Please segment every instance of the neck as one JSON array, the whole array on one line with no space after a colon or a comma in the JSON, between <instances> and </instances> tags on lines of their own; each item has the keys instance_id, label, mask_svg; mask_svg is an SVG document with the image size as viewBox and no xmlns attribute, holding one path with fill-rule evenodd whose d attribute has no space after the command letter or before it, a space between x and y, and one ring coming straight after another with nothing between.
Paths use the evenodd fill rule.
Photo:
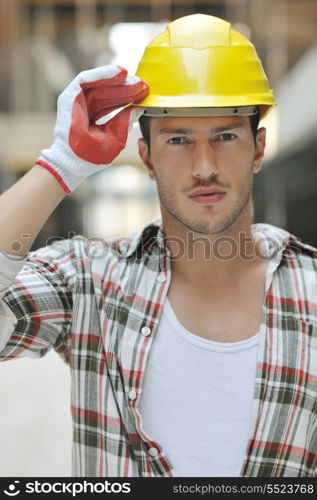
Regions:
<instances>
[{"instance_id":1,"label":"neck","mask_svg":"<svg viewBox=\"0 0 317 500\"><path fill-rule=\"evenodd\" d=\"M212 234L203 234L192 231L177 220L162 215L163 229L167 246L171 253L172 274L188 282L200 284L211 278L220 282L237 278L259 263L261 255L260 242L256 240L252 233L251 218L251 209L224 232Z\"/></svg>"}]
</instances>

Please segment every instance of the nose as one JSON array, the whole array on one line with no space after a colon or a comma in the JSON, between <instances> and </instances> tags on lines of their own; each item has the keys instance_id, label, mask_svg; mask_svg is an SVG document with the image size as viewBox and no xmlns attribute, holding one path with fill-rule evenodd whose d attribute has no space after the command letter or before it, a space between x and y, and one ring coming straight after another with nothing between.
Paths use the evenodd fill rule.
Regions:
<instances>
[{"instance_id":1,"label":"nose","mask_svg":"<svg viewBox=\"0 0 317 500\"><path fill-rule=\"evenodd\" d=\"M209 178L214 176L218 174L218 166L217 161L216 154L210 142L206 140L197 142L193 151L193 158L192 175L201 179L205 178Z\"/></svg>"}]
</instances>

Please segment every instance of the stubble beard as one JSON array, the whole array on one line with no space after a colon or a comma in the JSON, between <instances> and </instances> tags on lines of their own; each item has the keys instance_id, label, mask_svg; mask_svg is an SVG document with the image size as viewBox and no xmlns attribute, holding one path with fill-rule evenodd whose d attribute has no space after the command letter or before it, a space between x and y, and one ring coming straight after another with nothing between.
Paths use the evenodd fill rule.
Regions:
<instances>
[{"instance_id":1,"label":"stubble beard","mask_svg":"<svg viewBox=\"0 0 317 500\"><path fill-rule=\"evenodd\" d=\"M181 208L175 197L168 187L165 186L158 178L156 179L159 198L161 204L171 217L186 228L196 233L203 234L216 234L225 232L237 221L244 211L251 198L253 183L253 174L250 174L242 184L235 204L229 214L217 215L216 217L210 216L215 220L210 220L210 218L207 214L203 219L198 220L187 216ZM205 207L211 214L214 210L213 204L209 206Z\"/></svg>"}]
</instances>

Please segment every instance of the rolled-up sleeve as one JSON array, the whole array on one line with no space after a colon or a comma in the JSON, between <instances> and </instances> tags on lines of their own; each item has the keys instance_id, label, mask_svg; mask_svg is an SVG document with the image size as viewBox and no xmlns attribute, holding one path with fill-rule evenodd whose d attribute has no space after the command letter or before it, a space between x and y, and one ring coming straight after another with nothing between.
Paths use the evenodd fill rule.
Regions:
<instances>
[{"instance_id":1,"label":"rolled-up sleeve","mask_svg":"<svg viewBox=\"0 0 317 500\"><path fill-rule=\"evenodd\" d=\"M2 299L4 295L13 282L15 278L23 266L26 260L26 257L17 259L15 256L2 253L0 253L0 353L7 343L12 333L17 322L17 319L12 311Z\"/></svg>"},{"instance_id":2,"label":"rolled-up sleeve","mask_svg":"<svg viewBox=\"0 0 317 500\"><path fill-rule=\"evenodd\" d=\"M67 362L69 361L70 349L69 335L72 319L73 292L77 278L76 256L74 252L74 247L71 240L65 240L29 253L26 258L17 260L6 254L0 254L0 361L23 357L41 358L52 348Z\"/></svg>"}]
</instances>

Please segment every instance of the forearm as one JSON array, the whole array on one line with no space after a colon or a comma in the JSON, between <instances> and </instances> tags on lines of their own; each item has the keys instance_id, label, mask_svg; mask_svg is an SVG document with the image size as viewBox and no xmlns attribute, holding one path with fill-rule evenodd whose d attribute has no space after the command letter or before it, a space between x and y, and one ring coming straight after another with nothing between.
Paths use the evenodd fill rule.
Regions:
<instances>
[{"instance_id":1,"label":"forearm","mask_svg":"<svg viewBox=\"0 0 317 500\"><path fill-rule=\"evenodd\" d=\"M48 170L38 165L36 165L15 184L0 196L0 252L6 253L17 256L23 256L29 251L32 244L39 232L50 215L65 196L65 192L52 174Z\"/></svg>"}]
</instances>

